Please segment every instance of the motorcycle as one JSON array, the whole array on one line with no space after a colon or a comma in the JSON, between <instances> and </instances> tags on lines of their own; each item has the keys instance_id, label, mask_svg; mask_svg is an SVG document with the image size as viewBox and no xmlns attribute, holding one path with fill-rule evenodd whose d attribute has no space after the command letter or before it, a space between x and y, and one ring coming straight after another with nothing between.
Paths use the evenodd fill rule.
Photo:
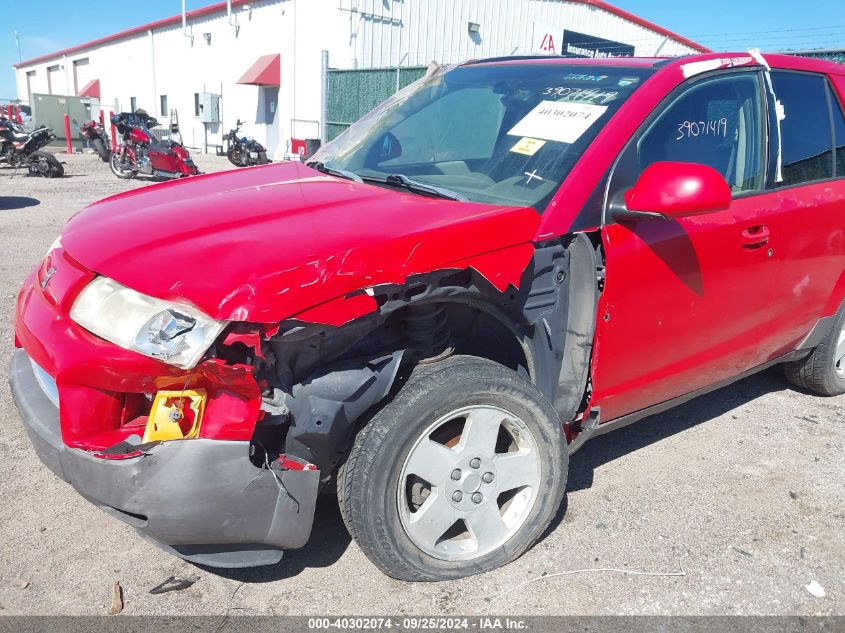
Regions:
<instances>
[{"instance_id":1,"label":"motorcycle","mask_svg":"<svg viewBox=\"0 0 845 633\"><path fill-rule=\"evenodd\" d=\"M39 175L46 178L60 177L64 175L64 168L62 164L53 154L39 150L57 137L50 128L42 126L27 133L19 126L7 119L1 119L0 124L0 163L5 163L15 168L26 166L31 175Z\"/></svg>"},{"instance_id":2,"label":"motorcycle","mask_svg":"<svg viewBox=\"0 0 845 633\"><path fill-rule=\"evenodd\" d=\"M109 162L111 152L110 152L107 134L97 121L93 120L82 125L80 131L83 137L90 142L92 147L103 162Z\"/></svg>"},{"instance_id":3,"label":"motorcycle","mask_svg":"<svg viewBox=\"0 0 845 633\"><path fill-rule=\"evenodd\" d=\"M181 144L174 141L158 141L150 129L158 125L158 121L141 110L131 113L121 113L112 117L112 121L121 137L122 142L111 155L109 162L111 170L119 179L132 179L140 173L171 179L200 174L188 151Z\"/></svg>"},{"instance_id":4,"label":"motorcycle","mask_svg":"<svg viewBox=\"0 0 845 633\"><path fill-rule=\"evenodd\" d=\"M271 162L267 157L265 148L253 138L248 136L238 137L238 131L245 122L238 119L236 122L236 128L229 131L225 138L228 140L227 159L236 166L243 167L267 164Z\"/></svg>"}]
</instances>

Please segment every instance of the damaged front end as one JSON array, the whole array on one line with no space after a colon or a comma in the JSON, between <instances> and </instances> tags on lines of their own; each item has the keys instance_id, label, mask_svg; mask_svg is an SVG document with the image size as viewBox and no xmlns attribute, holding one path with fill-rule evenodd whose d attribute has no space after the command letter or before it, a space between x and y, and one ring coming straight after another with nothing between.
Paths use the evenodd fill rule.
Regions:
<instances>
[{"instance_id":1,"label":"damaged front end","mask_svg":"<svg viewBox=\"0 0 845 633\"><path fill-rule=\"evenodd\" d=\"M335 476L362 425L408 378L416 367L458 354L492 359L534 381L556 406L563 420L572 419L582 403L595 313L588 293L595 272L591 242L582 234L541 246L521 244L455 262L437 270L419 272L354 291L272 324L229 321L193 368L182 368L119 346L89 332L70 317L76 300L97 277L60 248L27 280L18 300L15 326L17 346L10 371L12 390L37 453L44 463L98 507L136 528L145 537L178 556L216 567L253 566L278 562L283 550L304 546L310 536L317 494L333 488ZM160 325L156 340L186 324L186 315ZM575 292L588 300L572 302Z\"/></svg>"},{"instance_id":2,"label":"damaged front end","mask_svg":"<svg viewBox=\"0 0 845 633\"><path fill-rule=\"evenodd\" d=\"M256 363L251 359L226 358L211 351L189 369L162 361L154 348L147 357L92 334L71 317L85 289L100 279L58 247L26 281L18 298L15 320L16 347L10 369L11 388L25 426L38 456L50 469L98 507L136 528L141 534L163 548L188 560L219 567L253 566L278 562L284 549L302 547L310 537L320 473L312 463L290 456L277 455L271 463L264 452L257 452L253 434L261 412L262 390L255 378ZM155 337L145 337L143 343L185 331L188 316L179 316L176 331L169 322L154 323Z\"/></svg>"},{"instance_id":3,"label":"damaged front end","mask_svg":"<svg viewBox=\"0 0 845 633\"><path fill-rule=\"evenodd\" d=\"M362 424L406 381L416 366L460 354L492 359L530 379L553 401L563 420L571 420L582 403L594 317L595 253L586 236L567 236L539 246L533 243L540 216L532 209L435 200L329 178L301 166L285 165L245 174L257 183L232 189L232 173L190 181L177 188L151 188L144 214L136 213L136 194L124 194L92 206L69 221L57 246L23 284L15 314L16 349L11 374L12 389L27 430L42 461L89 500L174 554L209 565L235 568L279 561L283 549L302 547L310 536L317 494L329 489ZM204 227L169 216L175 204L196 204L199 195L206 207ZM102 307L122 294L131 310L107 315ZM234 223L229 215L233 200L248 211ZM393 203L402 205L401 222L390 223ZM285 197L268 196L265 188L287 192ZM152 215L170 223L149 222Z\"/></svg>"}]
</instances>

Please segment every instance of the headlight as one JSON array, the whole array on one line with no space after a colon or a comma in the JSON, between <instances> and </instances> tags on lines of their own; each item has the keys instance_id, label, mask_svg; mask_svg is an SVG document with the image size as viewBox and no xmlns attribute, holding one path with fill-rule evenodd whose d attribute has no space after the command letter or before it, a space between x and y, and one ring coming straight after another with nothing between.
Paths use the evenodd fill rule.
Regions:
<instances>
[{"instance_id":1,"label":"headlight","mask_svg":"<svg viewBox=\"0 0 845 633\"><path fill-rule=\"evenodd\" d=\"M106 277L96 277L78 296L71 310L71 319L94 334L117 345L186 369L192 368L215 340L227 323L212 319L195 308L187 305L163 301L134 291Z\"/></svg>"}]
</instances>

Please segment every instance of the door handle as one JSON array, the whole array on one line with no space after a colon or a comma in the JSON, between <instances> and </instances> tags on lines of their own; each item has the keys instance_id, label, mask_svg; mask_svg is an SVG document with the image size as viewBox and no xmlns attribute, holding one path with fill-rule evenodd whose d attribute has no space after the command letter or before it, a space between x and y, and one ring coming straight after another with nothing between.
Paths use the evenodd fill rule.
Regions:
<instances>
[{"instance_id":1,"label":"door handle","mask_svg":"<svg viewBox=\"0 0 845 633\"><path fill-rule=\"evenodd\" d=\"M742 231L741 238L743 248L750 249L757 249L767 244L770 237L770 231L768 226L762 225L747 228Z\"/></svg>"}]
</instances>

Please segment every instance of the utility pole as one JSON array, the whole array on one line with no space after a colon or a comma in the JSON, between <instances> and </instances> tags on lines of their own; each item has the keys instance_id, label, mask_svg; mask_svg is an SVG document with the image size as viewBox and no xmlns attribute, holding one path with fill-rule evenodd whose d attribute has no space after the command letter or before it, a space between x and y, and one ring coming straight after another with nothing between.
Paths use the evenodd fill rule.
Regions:
<instances>
[{"instance_id":1,"label":"utility pole","mask_svg":"<svg viewBox=\"0 0 845 633\"><path fill-rule=\"evenodd\" d=\"M17 47L19 60L19 64L22 61L20 45L20 38L18 33L15 29L14 34L14 36L16 40Z\"/></svg>"}]
</instances>

